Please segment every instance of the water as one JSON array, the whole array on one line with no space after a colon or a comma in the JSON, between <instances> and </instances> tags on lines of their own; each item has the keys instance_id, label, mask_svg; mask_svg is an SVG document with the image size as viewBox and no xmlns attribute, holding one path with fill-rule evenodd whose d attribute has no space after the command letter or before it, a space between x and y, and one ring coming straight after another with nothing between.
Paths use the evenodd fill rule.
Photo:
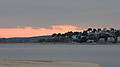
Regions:
<instances>
[{"instance_id":1,"label":"water","mask_svg":"<svg viewBox=\"0 0 120 67\"><path fill-rule=\"evenodd\" d=\"M76 61L85 62L96 63L100 64L104 67L119 67L120 65L120 45L77 45L73 44L75 45L63 44L0 44L0 59L9 59L26 60L53 60L70 61Z\"/></svg>"}]
</instances>

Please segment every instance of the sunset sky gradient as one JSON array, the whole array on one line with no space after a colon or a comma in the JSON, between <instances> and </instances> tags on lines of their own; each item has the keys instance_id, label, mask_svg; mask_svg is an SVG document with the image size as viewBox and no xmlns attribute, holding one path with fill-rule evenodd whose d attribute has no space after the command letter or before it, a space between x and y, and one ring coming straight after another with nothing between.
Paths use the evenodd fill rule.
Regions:
<instances>
[{"instance_id":1,"label":"sunset sky gradient","mask_svg":"<svg viewBox=\"0 0 120 67\"><path fill-rule=\"evenodd\" d=\"M0 28L0 38L4 38L15 37L28 37L37 36L50 35L54 33L64 33L70 31L82 31L79 27L70 25L56 25L52 26L48 28L39 28L35 27L37 28L27 27L21 28L23 27L13 28Z\"/></svg>"},{"instance_id":2,"label":"sunset sky gradient","mask_svg":"<svg viewBox=\"0 0 120 67\"><path fill-rule=\"evenodd\" d=\"M60 33L68 31L77 31L85 29L90 27L95 28L105 28L103 27L109 28L113 27L119 29L120 29L120 0L0 0L0 37L26 37L33 36L46 35L60 32Z\"/></svg>"}]
</instances>

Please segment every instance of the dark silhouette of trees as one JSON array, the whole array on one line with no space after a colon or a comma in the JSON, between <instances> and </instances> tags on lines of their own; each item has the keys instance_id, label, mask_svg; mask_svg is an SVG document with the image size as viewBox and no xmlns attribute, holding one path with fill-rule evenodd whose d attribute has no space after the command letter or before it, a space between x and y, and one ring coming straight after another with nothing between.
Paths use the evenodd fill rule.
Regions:
<instances>
[{"instance_id":1,"label":"dark silhouette of trees","mask_svg":"<svg viewBox=\"0 0 120 67\"><path fill-rule=\"evenodd\" d=\"M92 31L92 28L88 28L87 31Z\"/></svg>"},{"instance_id":2,"label":"dark silhouette of trees","mask_svg":"<svg viewBox=\"0 0 120 67\"><path fill-rule=\"evenodd\" d=\"M114 37L114 43L118 42L118 38L120 35L120 31L118 30L114 32L115 36Z\"/></svg>"},{"instance_id":3,"label":"dark silhouette of trees","mask_svg":"<svg viewBox=\"0 0 120 67\"><path fill-rule=\"evenodd\" d=\"M94 28L92 32L94 33L98 30L95 29Z\"/></svg>"},{"instance_id":4,"label":"dark silhouette of trees","mask_svg":"<svg viewBox=\"0 0 120 67\"><path fill-rule=\"evenodd\" d=\"M102 31L99 27L97 30L98 32Z\"/></svg>"},{"instance_id":5,"label":"dark silhouette of trees","mask_svg":"<svg viewBox=\"0 0 120 67\"><path fill-rule=\"evenodd\" d=\"M99 41L98 40L95 34L90 34L87 39L89 40L93 40L95 42Z\"/></svg>"},{"instance_id":6,"label":"dark silhouette of trees","mask_svg":"<svg viewBox=\"0 0 120 67\"><path fill-rule=\"evenodd\" d=\"M82 43L83 42L87 42L89 40L93 40L94 42L98 42L102 37L106 43L107 41L108 43L108 38L110 37L114 38L114 43L118 42L118 38L120 35L120 30L117 30L113 28L108 29L106 28L100 29L102 28L94 29L96 28L91 29L93 28L87 28L89 29L82 31L84 32L75 32L69 31L63 34L59 33L57 34L55 33L51 36L54 37L58 37L56 38L61 39L62 36L62 39L67 40L75 41L78 42Z\"/></svg>"},{"instance_id":7,"label":"dark silhouette of trees","mask_svg":"<svg viewBox=\"0 0 120 67\"><path fill-rule=\"evenodd\" d=\"M53 36L51 37L54 37L58 35L55 33L51 35Z\"/></svg>"},{"instance_id":8,"label":"dark silhouette of trees","mask_svg":"<svg viewBox=\"0 0 120 67\"><path fill-rule=\"evenodd\" d=\"M84 36L80 39L80 43L86 42L87 41L87 37L85 36Z\"/></svg>"},{"instance_id":9,"label":"dark silhouette of trees","mask_svg":"<svg viewBox=\"0 0 120 67\"><path fill-rule=\"evenodd\" d=\"M87 31L83 31L82 36L87 36L88 35Z\"/></svg>"}]
</instances>

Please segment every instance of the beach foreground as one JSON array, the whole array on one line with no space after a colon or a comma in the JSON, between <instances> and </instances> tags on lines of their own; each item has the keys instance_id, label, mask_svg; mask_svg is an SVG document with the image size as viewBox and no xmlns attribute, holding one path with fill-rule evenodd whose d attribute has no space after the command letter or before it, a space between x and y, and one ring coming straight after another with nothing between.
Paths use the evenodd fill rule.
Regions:
<instances>
[{"instance_id":1,"label":"beach foreground","mask_svg":"<svg viewBox=\"0 0 120 67\"><path fill-rule=\"evenodd\" d=\"M58 61L47 61L33 60L0 60L0 67L102 67L98 64L90 63L84 63L76 62L72 62Z\"/></svg>"}]
</instances>

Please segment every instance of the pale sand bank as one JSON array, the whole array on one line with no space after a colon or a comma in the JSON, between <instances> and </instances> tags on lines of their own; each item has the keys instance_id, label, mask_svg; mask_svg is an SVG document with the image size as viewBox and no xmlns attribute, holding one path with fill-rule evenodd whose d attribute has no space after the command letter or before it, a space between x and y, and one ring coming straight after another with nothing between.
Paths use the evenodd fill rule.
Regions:
<instances>
[{"instance_id":1,"label":"pale sand bank","mask_svg":"<svg viewBox=\"0 0 120 67\"><path fill-rule=\"evenodd\" d=\"M26 61L24 60L20 61L22 60L0 60L0 67L102 67L98 64L92 63L84 63L76 62L72 62L58 61L45 61L31 60L27 61L26 59Z\"/></svg>"}]
</instances>

